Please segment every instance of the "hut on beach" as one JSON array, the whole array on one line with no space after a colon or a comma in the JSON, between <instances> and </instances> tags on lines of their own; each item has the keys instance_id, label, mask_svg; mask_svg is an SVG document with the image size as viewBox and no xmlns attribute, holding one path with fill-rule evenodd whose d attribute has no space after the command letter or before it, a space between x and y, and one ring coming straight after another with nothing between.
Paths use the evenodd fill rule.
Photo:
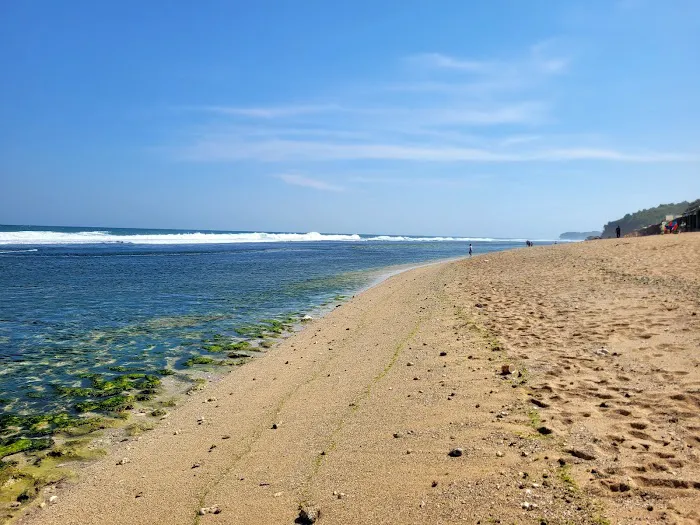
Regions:
<instances>
[{"instance_id":1,"label":"hut on beach","mask_svg":"<svg viewBox=\"0 0 700 525\"><path fill-rule=\"evenodd\" d=\"M684 212L682 216L678 218L679 222L680 222L682 231L689 232L695 232L700 231L700 203L690 207Z\"/></svg>"}]
</instances>

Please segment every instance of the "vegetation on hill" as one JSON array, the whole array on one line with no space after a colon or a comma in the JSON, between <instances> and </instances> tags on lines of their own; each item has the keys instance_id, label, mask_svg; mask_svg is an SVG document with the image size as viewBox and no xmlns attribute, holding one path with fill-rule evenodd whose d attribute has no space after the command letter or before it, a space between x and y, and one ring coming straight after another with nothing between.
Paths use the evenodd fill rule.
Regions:
<instances>
[{"instance_id":1,"label":"vegetation on hill","mask_svg":"<svg viewBox=\"0 0 700 525\"><path fill-rule=\"evenodd\" d=\"M690 202L687 208L684 213L689 212L692 210L696 210L699 206L700 208L700 199L696 199L695 201Z\"/></svg>"},{"instance_id":2,"label":"vegetation on hill","mask_svg":"<svg viewBox=\"0 0 700 525\"><path fill-rule=\"evenodd\" d=\"M559 237L559 239L564 240L584 240L589 237L594 237L602 235L600 231L591 231L589 232L568 232L562 233Z\"/></svg>"},{"instance_id":3,"label":"vegetation on hill","mask_svg":"<svg viewBox=\"0 0 700 525\"><path fill-rule=\"evenodd\" d=\"M610 237L615 236L616 225L620 226L623 235L644 227L662 222L667 215L681 215L689 208L690 203L686 201L678 203L662 204L654 208L644 209L631 214L626 214L623 218L611 221L604 226L603 237Z\"/></svg>"}]
</instances>

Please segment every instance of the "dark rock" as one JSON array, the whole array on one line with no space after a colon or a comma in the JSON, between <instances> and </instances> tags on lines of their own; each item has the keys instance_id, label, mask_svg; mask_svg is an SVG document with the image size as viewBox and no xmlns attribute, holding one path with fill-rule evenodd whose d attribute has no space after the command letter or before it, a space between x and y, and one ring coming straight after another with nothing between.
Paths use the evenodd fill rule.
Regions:
<instances>
[{"instance_id":1,"label":"dark rock","mask_svg":"<svg viewBox=\"0 0 700 525\"><path fill-rule=\"evenodd\" d=\"M532 397L534 398L530 398L530 401L535 405L541 408L548 408L550 405L547 403L539 399Z\"/></svg>"},{"instance_id":2,"label":"dark rock","mask_svg":"<svg viewBox=\"0 0 700 525\"><path fill-rule=\"evenodd\" d=\"M463 454L464 453L462 448L454 448L456 449L452 449L448 454L448 456L453 457L461 457Z\"/></svg>"},{"instance_id":3,"label":"dark rock","mask_svg":"<svg viewBox=\"0 0 700 525\"><path fill-rule=\"evenodd\" d=\"M301 505L299 509L299 514L295 522L300 525L311 525L315 523L319 519L320 515L320 510L314 506L308 505Z\"/></svg>"},{"instance_id":4,"label":"dark rock","mask_svg":"<svg viewBox=\"0 0 700 525\"><path fill-rule=\"evenodd\" d=\"M549 435L553 433L553 430L545 426L542 426L537 429L538 433L542 434L543 435Z\"/></svg>"},{"instance_id":5,"label":"dark rock","mask_svg":"<svg viewBox=\"0 0 700 525\"><path fill-rule=\"evenodd\" d=\"M447 352L443 351L441 351L439 355L443 357L447 355Z\"/></svg>"},{"instance_id":6,"label":"dark rock","mask_svg":"<svg viewBox=\"0 0 700 525\"><path fill-rule=\"evenodd\" d=\"M570 449L566 451L573 456L588 461L595 460L596 456L590 451L579 449Z\"/></svg>"}]
</instances>

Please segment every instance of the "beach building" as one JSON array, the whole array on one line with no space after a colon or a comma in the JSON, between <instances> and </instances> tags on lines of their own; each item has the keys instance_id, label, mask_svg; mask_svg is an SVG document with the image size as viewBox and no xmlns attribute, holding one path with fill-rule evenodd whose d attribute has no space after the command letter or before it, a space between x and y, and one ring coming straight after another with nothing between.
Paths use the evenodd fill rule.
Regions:
<instances>
[{"instance_id":1,"label":"beach building","mask_svg":"<svg viewBox=\"0 0 700 525\"><path fill-rule=\"evenodd\" d=\"M700 231L700 204L695 206L688 209L679 219L683 231L690 232L695 232Z\"/></svg>"}]
</instances>

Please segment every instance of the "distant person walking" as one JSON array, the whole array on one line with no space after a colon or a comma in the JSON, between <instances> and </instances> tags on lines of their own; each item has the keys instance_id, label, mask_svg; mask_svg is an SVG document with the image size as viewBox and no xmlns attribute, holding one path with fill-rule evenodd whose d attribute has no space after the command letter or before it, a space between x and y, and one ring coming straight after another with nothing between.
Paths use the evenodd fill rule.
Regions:
<instances>
[{"instance_id":1,"label":"distant person walking","mask_svg":"<svg viewBox=\"0 0 700 525\"><path fill-rule=\"evenodd\" d=\"M471 242L469 245L469 250L468 252L470 257L472 256L473 250Z\"/></svg>"},{"instance_id":2,"label":"distant person walking","mask_svg":"<svg viewBox=\"0 0 700 525\"><path fill-rule=\"evenodd\" d=\"M619 225L617 225L616 230L616 234L617 238L620 238L621 234L621 229Z\"/></svg>"}]
</instances>

